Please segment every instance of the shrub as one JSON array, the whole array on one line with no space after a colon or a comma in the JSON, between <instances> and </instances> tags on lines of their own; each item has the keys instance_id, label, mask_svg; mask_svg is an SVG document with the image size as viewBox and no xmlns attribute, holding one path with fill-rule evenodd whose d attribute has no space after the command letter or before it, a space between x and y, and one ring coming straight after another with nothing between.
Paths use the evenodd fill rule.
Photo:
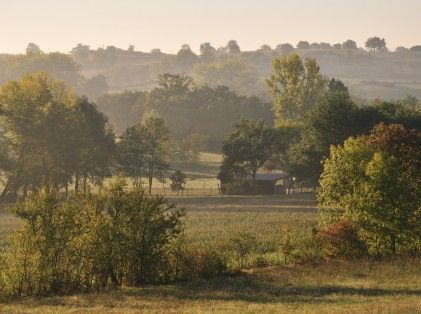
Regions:
<instances>
[{"instance_id":1,"label":"shrub","mask_svg":"<svg viewBox=\"0 0 421 314\"><path fill-rule=\"evenodd\" d=\"M110 248L113 249L119 259L123 258L123 276L126 284L131 285L139 285L145 283L152 283L161 282L164 276L160 267L167 254L166 248L170 241L176 238L181 231L181 223L180 219L183 214L181 211L175 210L173 205L169 205L162 196L158 196L148 197L142 189L136 189L129 191L125 191L122 184L117 183L109 189L108 193L100 200L101 212L106 212L110 219L111 239Z\"/></svg>"},{"instance_id":2,"label":"shrub","mask_svg":"<svg viewBox=\"0 0 421 314\"><path fill-rule=\"evenodd\" d=\"M245 233L239 233L229 240L228 245L229 250L231 251L234 257L236 263L240 269L244 267L244 263L247 257L257 249L258 245L258 241L254 236L249 233L243 232Z\"/></svg>"},{"instance_id":3,"label":"shrub","mask_svg":"<svg viewBox=\"0 0 421 314\"><path fill-rule=\"evenodd\" d=\"M284 257L284 263L286 264L288 260L294 251L295 245L293 241L290 229L288 226L283 226L283 227L281 231L281 238L279 244L279 250Z\"/></svg>"},{"instance_id":4,"label":"shrub","mask_svg":"<svg viewBox=\"0 0 421 314\"><path fill-rule=\"evenodd\" d=\"M6 289L9 293L21 295L43 295L53 293L65 293L79 286L80 282L77 277L83 258L83 249L77 245L77 237L83 233L83 224L80 213L80 203L72 201L61 203L56 194L42 193L25 202L17 205L14 210L17 216L23 220L23 227L11 237L11 249L5 257L6 263L4 272Z\"/></svg>"},{"instance_id":5,"label":"shrub","mask_svg":"<svg viewBox=\"0 0 421 314\"><path fill-rule=\"evenodd\" d=\"M325 251L327 256L331 258L344 258L361 257L367 255L368 252L367 247L363 241L359 237L357 231L349 221L341 220L327 228L319 231L320 237L324 240L325 244Z\"/></svg>"},{"instance_id":6,"label":"shrub","mask_svg":"<svg viewBox=\"0 0 421 314\"><path fill-rule=\"evenodd\" d=\"M186 243L183 237L174 242L170 249L170 257L168 267L168 279L171 281L180 281L195 280L201 278L207 278L228 272L227 259L223 251L215 248L201 247L189 244Z\"/></svg>"},{"instance_id":7,"label":"shrub","mask_svg":"<svg viewBox=\"0 0 421 314\"><path fill-rule=\"evenodd\" d=\"M317 229L313 229L312 232L296 239L296 248L293 252L292 257L297 264L308 264L314 266L319 264L324 261L323 251L324 245L323 241L318 235Z\"/></svg>"},{"instance_id":8,"label":"shrub","mask_svg":"<svg viewBox=\"0 0 421 314\"><path fill-rule=\"evenodd\" d=\"M169 246L173 240L177 238L181 230L181 218L183 213L167 203L161 196L149 197L140 189L127 190L122 180L115 183L100 196L73 196L62 201L55 192L45 192L32 196L28 201L18 204L15 209L16 215L23 220L22 228L13 235L11 249L5 257L5 265L3 274L4 288L7 293L18 295L38 295L59 294L121 286L122 284L133 285L163 282L168 278L168 270L164 267L170 257Z\"/></svg>"},{"instance_id":9,"label":"shrub","mask_svg":"<svg viewBox=\"0 0 421 314\"><path fill-rule=\"evenodd\" d=\"M258 268L268 267L268 266L272 265L271 261L269 259L262 255L257 255L252 261L252 266Z\"/></svg>"}]
</instances>

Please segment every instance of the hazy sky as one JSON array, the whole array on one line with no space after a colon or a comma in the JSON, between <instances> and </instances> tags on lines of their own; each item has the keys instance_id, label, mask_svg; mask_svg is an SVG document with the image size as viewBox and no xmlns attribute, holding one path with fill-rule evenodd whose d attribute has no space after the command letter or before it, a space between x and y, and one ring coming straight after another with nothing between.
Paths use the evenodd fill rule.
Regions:
<instances>
[{"instance_id":1,"label":"hazy sky","mask_svg":"<svg viewBox=\"0 0 421 314\"><path fill-rule=\"evenodd\" d=\"M15 53L24 51L28 42L35 42L45 51L68 51L78 43L87 44L94 48L110 45L126 48L131 44L135 45L136 50L147 51L157 47L166 52L176 52L184 42L190 45L196 52L201 42L209 41L216 47L223 46L229 39L236 39L243 50L253 50L264 44L275 46L280 43L289 42L295 45L300 39L312 42L342 42L347 39L354 39L361 47L367 37L374 35L385 37L389 47L421 45L421 0L136 0L0 0L0 52Z\"/></svg>"}]
</instances>

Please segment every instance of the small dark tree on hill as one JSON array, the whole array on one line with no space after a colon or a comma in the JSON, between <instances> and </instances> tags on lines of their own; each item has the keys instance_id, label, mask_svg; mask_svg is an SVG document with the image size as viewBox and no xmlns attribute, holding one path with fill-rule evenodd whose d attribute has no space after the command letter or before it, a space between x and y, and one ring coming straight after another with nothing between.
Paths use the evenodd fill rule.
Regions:
<instances>
[{"instance_id":1,"label":"small dark tree on hill","mask_svg":"<svg viewBox=\"0 0 421 314\"><path fill-rule=\"evenodd\" d=\"M395 52L398 53L403 53L411 51L407 48L402 46L401 46L397 47L396 46Z\"/></svg>"},{"instance_id":2,"label":"small dark tree on hill","mask_svg":"<svg viewBox=\"0 0 421 314\"><path fill-rule=\"evenodd\" d=\"M37 44L30 42L32 43L29 43L26 49L26 54L29 55L39 54L43 52L41 50L40 48Z\"/></svg>"},{"instance_id":3,"label":"small dark tree on hill","mask_svg":"<svg viewBox=\"0 0 421 314\"><path fill-rule=\"evenodd\" d=\"M229 40L226 46L227 52L231 54L236 54L241 52L240 48L236 40Z\"/></svg>"},{"instance_id":4,"label":"small dark tree on hill","mask_svg":"<svg viewBox=\"0 0 421 314\"><path fill-rule=\"evenodd\" d=\"M310 49L310 45L308 41L301 41L297 44L297 48L300 49Z\"/></svg>"},{"instance_id":5,"label":"small dark tree on hill","mask_svg":"<svg viewBox=\"0 0 421 314\"><path fill-rule=\"evenodd\" d=\"M378 37L370 37L372 38L368 38L365 44L365 47L373 51L378 51L385 50L386 48L386 43L384 38L382 39Z\"/></svg>"},{"instance_id":6,"label":"small dark tree on hill","mask_svg":"<svg viewBox=\"0 0 421 314\"><path fill-rule=\"evenodd\" d=\"M342 46L344 50L345 49L357 49L357 43L355 41L351 40L348 40L344 42Z\"/></svg>"},{"instance_id":7,"label":"small dark tree on hill","mask_svg":"<svg viewBox=\"0 0 421 314\"><path fill-rule=\"evenodd\" d=\"M321 43L320 44L320 48L323 49L332 49L332 45L329 43L323 42Z\"/></svg>"},{"instance_id":8,"label":"small dark tree on hill","mask_svg":"<svg viewBox=\"0 0 421 314\"><path fill-rule=\"evenodd\" d=\"M283 43L285 44L280 44L276 46L275 50L283 54L288 54L293 52L294 51L294 47L291 44L287 43Z\"/></svg>"},{"instance_id":9,"label":"small dark tree on hill","mask_svg":"<svg viewBox=\"0 0 421 314\"><path fill-rule=\"evenodd\" d=\"M322 46L318 43L314 42L315 43L311 43L310 48L313 49L320 49L321 47Z\"/></svg>"},{"instance_id":10,"label":"small dark tree on hill","mask_svg":"<svg viewBox=\"0 0 421 314\"><path fill-rule=\"evenodd\" d=\"M216 55L216 50L209 42L205 42L200 45L200 52L202 56L202 57L206 58L210 58Z\"/></svg>"}]
</instances>

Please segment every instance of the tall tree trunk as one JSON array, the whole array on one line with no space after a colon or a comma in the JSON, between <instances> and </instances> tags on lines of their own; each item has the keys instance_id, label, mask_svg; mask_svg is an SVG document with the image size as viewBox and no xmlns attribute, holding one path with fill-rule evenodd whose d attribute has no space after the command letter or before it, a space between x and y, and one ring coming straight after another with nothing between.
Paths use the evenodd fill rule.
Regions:
<instances>
[{"instance_id":1,"label":"tall tree trunk","mask_svg":"<svg viewBox=\"0 0 421 314\"><path fill-rule=\"evenodd\" d=\"M23 187L23 199L25 200L27 197L27 191L28 193L27 188L27 184L24 184Z\"/></svg>"},{"instance_id":2,"label":"tall tree trunk","mask_svg":"<svg viewBox=\"0 0 421 314\"><path fill-rule=\"evenodd\" d=\"M87 176L88 175L84 174L83 179L83 194L86 195L87 189Z\"/></svg>"},{"instance_id":3,"label":"tall tree trunk","mask_svg":"<svg viewBox=\"0 0 421 314\"><path fill-rule=\"evenodd\" d=\"M252 176L252 182L253 194L256 194L256 175L257 171L253 171Z\"/></svg>"},{"instance_id":4,"label":"tall tree trunk","mask_svg":"<svg viewBox=\"0 0 421 314\"><path fill-rule=\"evenodd\" d=\"M78 194L79 190L79 172L77 171L75 175L75 193Z\"/></svg>"},{"instance_id":5,"label":"tall tree trunk","mask_svg":"<svg viewBox=\"0 0 421 314\"><path fill-rule=\"evenodd\" d=\"M148 187L149 194L151 197L152 193L152 188L153 174L154 164L152 160L149 165L148 178L149 189Z\"/></svg>"},{"instance_id":6,"label":"tall tree trunk","mask_svg":"<svg viewBox=\"0 0 421 314\"><path fill-rule=\"evenodd\" d=\"M153 177L151 171L149 174L148 181L148 185L149 185L148 189L149 195L152 195L152 189Z\"/></svg>"}]
</instances>

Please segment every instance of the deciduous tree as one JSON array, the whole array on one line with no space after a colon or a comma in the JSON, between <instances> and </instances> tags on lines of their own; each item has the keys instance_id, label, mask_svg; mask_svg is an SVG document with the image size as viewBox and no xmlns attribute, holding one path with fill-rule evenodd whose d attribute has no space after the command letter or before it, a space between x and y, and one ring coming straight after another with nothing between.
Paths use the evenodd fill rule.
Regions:
<instances>
[{"instance_id":1,"label":"deciduous tree","mask_svg":"<svg viewBox=\"0 0 421 314\"><path fill-rule=\"evenodd\" d=\"M329 159L325 161L318 194L321 210L321 220L323 224L329 225L341 220L347 220L357 227L361 236L369 246L372 253L390 253L394 254L399 251L413 250L419 244L421 227L420 222L421 214L419 205L421 201L421 141L421 135L420 131L405 129L402 125L394 124L388 125L378 124L370 134L348 139L343 146L332 146Z\"/></svg>"},{"instance_id":2,"label":"deciduous tree","mask_svg":"<svg viewBox=\"0 0 421 314\"><path fill-rule=\"evenodd\" d=\"M271 77L266 80L270 90L274 98L273 103L273 109L275 117L275 122L278 127L286 123L298 123L310 109L316 105L325 95L327 84L327 80L320 72L320 68L314 59L307 59L303 62L297 54L292 54L273 61L273 73Z\"/></svg>"}]
</instances>

